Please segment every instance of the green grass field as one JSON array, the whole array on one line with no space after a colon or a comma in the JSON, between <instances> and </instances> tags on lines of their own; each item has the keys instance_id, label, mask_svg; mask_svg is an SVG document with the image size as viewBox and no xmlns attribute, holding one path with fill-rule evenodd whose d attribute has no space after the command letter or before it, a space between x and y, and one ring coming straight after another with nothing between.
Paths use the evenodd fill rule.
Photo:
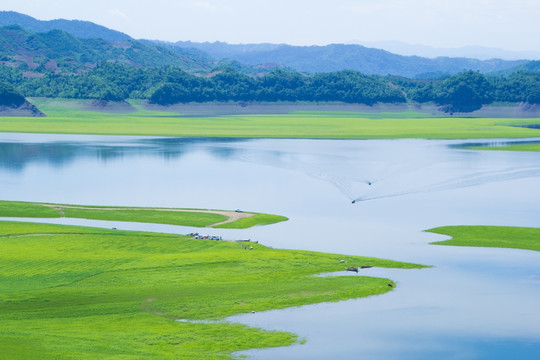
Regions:
<instances>
[{"instance_id":1,"label":"green grass field","mask_svg":"<svg viewBox=\"0 0 540 360\"><path fill-rule=\"evenodd\" d=\"M289 345L298 340L294 334L267 331L224 322L190 322L175 320L218 320L230 315L330 301L334 301L386 293L392 289L388 284L396 285L387 279L358 276L328 277L315 277L314 274L343 270L345 266L367 264L380 267L419 268L423 266L379 259L301 251L271 249L259 244L249 243L253 250L245 250L239 242L196 240L184 236L33 223L0 222L0 358L12 359L229 359L232 352L246 349Z\"/></svg>"},{"instance_id":2,"label":"green grass field","mask_svg":"<svg viewBox=\"0 0 540 360\"><path fill-rule=\"evenodd\" d=\"M493 247L523 249L540 251L540 228L511 227L499 226L447 226L426 230L429 232L451 236L453 239L435 242L431 244L458 246Z\"/></svg>"},{"instance_id":3,"label":"green grass field","mask_svg":"<svg viewBox=\"0 0 540 360\"><path fill-rule=\"evenodd\" d=\"M216 227L242 229L260 225L267 225L289 220L282 216L269 214L241 213L252 216L236 220L219 225L220 223L231 219L227 214L235 212L214 210L219 213L209 212L213 210L157 208L90 206L21 202L0 200L0 216L7 217L50 218L56 218L61 217L117 221L141 222L199 227L212 227L217 223Z\"/></svg>"},{"instance_id":4,"label":"green grass field","mask_svg":"<svg viewBox=\"0 0 540 360\"><path fill-rule=\"evenodd\" d=\"M207 117L182 117L170 112L147 111L139 107L135 112L124 114L116 114L82 110L76 106L82 101L72 100L56 100L30 99L49 117L41 118L19 117L0 117L0 132L13 132L75 134L131 135L202 137L292 138L334 138L338 139L405 138L422 138L445 139L468 138L515 138L540 136L540 130L513 126L537 123L537 119L426 117L422 114L412 112L396 113L309 112L298 112L289 114L269 115L239 115Z\"/></svg>"}]
</instances>

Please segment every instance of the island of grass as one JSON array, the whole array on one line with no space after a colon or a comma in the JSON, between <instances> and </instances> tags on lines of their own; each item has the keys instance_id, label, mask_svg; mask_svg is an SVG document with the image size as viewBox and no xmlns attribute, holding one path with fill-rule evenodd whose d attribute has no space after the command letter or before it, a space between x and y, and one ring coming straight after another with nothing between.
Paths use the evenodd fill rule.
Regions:
<instances>
[{"instance_id":1,"label":"island of grass","mask_svg":"<svg viewBox=\"0 0 540 360\"><path fill-rule=\"evenodd\" d=\"M517 227L503 226L448 226L444 227L438 227L426 231L449 236L453 239L442 241L434 242L431 244L458 246L491 247L507 248L522 249L540 251L540 228Z\"/></svg>"},{"instance_id":2,"label":"island of grass","mask_svg":"<svg viewBox=\"0 0 540 360\"><path fill-rule=\"evenodd\" d=\"M186 209L164 208L132 207L121 207L89 206L43 203L8 201L0 201L0 217L54 218L65 217L99 220L120 221L153 223L199 227L231 228L243 229L255 226L273 224L288 220L285 216L239 211Z\"/></svg>"},{"instance_id":3,"label":"island of grass","mask_svg":"<svg viewBox=\"0 0 540 360\"><path fill-rule=\"evenodd\" d=\"M133 111L126 113L109 113L85 109L83 100L49 99L31 99L31 101L47 114L47 118L19 117L0 117L0 132L50 133L65 134L136 135L196 137L284 138L369 139L425 138L434 139L515 138L540 136L540 129L520 127L524 125L537 123L537 119L489 118L471 118L445 117L412 111L394 112L309 111L301 111L282 114L259 114L186 116L180 113L150 110L134 100L130 100Z\"/></svg>"},{"instance_id":4,"label":"island of grass","mask_svg":"<svg viewBox=\"0 0 540 360\"><path fill-rule=\"evenodd\" d=\"M259 244L252 244L248 249L239 242L196 240L185 236L35 223L0 222L0 352L3 358L16 359L230 359L233 352L249 349L289 345L297 341L296 335L284 332L266 331L220 320L230 315L361 297L386 293L396 285L388 279L359 276L316 277L312 275L342 270L346 267L366 265L409 269L423 266L380 259L300 251L272 249Z\"/></svg>"}]
</instances>

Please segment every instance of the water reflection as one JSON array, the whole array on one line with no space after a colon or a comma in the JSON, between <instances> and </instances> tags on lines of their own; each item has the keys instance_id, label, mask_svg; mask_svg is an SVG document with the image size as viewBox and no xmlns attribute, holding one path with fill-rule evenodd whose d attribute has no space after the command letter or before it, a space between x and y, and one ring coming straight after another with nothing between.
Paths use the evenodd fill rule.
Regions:
<instances>
[{"instance_id":1,"label":"water reflection","mask_svg":"<svg viewBox=\"0 0 540 360\"><path fill-rule=\"evenodd\" d=\"M515 141L509 140L487 140L479 142L478 141L470 142L472 141L463 142L458 144L450 145L454 148L460 149L464 149L474 147L498 147L514 145L532 145L539 144L540 142L539 140L520 139L522 140L513 140ZM540 125L537 125L539 129ZM528 125L523 127L529 127Z\"/></svg>"},{"instance_id":2,"label":"water reflection","mask_svg":"<svg viewBox=\"0 0 540 360\"><path fill-rule=\"evenodd\" d=\"M335 358L418 359L449 358L455 359L506 358L509 351L523 358L537 358L540 352L540 253L530 251L444 247L426 245L442 237L421 230L442 225L495 225L540 226L540 164L537 153L487 152L464 150L458 147L470 141L382 140L359 141L199 139L1 134L0 139L0 199L85 204L241 209L287 215L290 221L272 226L241 230L212 230L207 233L228 238L251 238L273 247L296 248L388 258L434 265L434 268L416 271L398 271L371 269L367 274L392 278L398 282L397 289L384 296L242 316L233 320L267 328L292 331L307 339L307 344L287 348L247 352L257 358L322 359ZM194 230L181 227L107 222L105 227L185 233ZM65 223L84 223L79 220L60 219Z\"/></svg>"},{"instance_id":3,"label":"water reflection","mask_svg":"<svg viewBox=\"0 0 540 360\"><path fill-rule=\"evenodd\" d=\"M190 151L194 151L198 146L216 143L225 144L230 142L239 143L241 139L184 138L112 137L116 139L106 139L95 137L84 137L84 141L71 141L61 140L57 135L50 141L43 140L49 136L37 136L33 134L1 134L0 139L0 167L14 171L20 171L31 163L40 163L49 164L56 167L63 167L82 158L95 158L100 161L105 162L126 157L139 157L143 155L152 154L158 155L164 159L175 159ZM212 155L224 158L234 156L235 150L231 148L218 148L211 148Z\"/></svg>"}]
</instances>

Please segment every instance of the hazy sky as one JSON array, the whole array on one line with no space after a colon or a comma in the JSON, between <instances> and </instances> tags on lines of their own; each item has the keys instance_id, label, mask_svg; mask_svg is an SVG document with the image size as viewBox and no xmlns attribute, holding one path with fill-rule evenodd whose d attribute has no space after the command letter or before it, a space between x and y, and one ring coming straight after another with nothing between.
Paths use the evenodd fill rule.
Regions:
<instances>
[{"instance_id":1,"label":"hazy sky","mask_svg":"<svg viewBox=\"0 0 540 360\"><path fill-rule=\"evenodd\" d=\"M171 41L185 40L200 41L225 41L231 43L286 43L298 45L317 45L348 42L353 40L366 41L394 40L440 47L457 47L469 45L480 45L515 50L540 50L540 0L272 0L154 0L150 1L128 0L0 0L0 9L18 11L43 20L59 18L87 20L124 32L136 38L155 39Z\"/></svg>"}]
</instances>

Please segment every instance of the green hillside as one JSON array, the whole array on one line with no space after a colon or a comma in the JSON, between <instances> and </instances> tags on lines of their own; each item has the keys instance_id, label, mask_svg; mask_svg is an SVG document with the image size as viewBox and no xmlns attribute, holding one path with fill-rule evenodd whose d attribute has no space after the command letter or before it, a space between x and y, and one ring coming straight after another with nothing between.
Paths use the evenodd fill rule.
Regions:
<instances>
[{"instance_id":1,"label":"green hillside","mask_svg":"<svg viewBox=\"0 0 540 360\"><path fill-rule=\"evenodd\" d=\"M152 67L170 65L177 66L186 70L200 70L209 68L208 62L197 57L191 57L178 51L134 40L127 40L119 42L113 42L101 39L87 39L79 38L60 30L54 30L44 33L31 33L16 24L0 28L0 62L8 66L24 70L24 76L29 78L41 76L45 73L64 74L78 74L83 73L95 67L100 63L109 62L124 64L134 67Z\"/></svg>"},{"instance_id":2,"label":"green hillside","mask_svg":"<svg viewBox=\"0 0 540 360\"><path fill-rule=\"evenodd\" d=\"M540 72L540 60L534 60L512 67L508 69L496 72L491 73L488 75L495 76L509 76L515 73L520 72Z\"/></svg>"}]
</instances>

